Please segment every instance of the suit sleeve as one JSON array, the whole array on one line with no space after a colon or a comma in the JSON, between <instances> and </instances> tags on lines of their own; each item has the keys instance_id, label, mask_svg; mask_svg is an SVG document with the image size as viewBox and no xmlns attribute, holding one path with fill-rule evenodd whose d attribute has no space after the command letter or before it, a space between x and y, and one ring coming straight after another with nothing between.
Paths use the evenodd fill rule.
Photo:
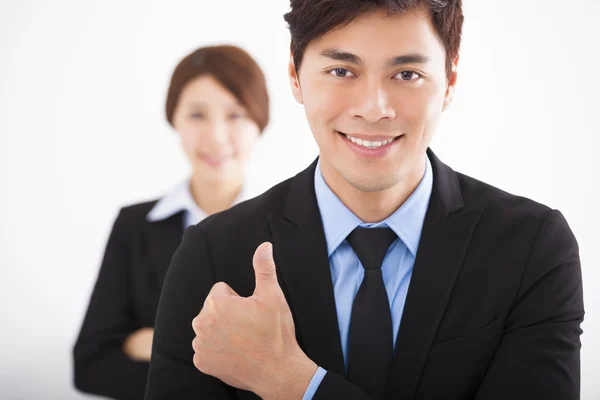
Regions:
<instances>
[{"instance_id":1,"label":"suit sleeve","mask_svg":"<svg viewBox=\"0 0 600 400\"><path fill-rule=\"evenodd\" d=\"M200 311L207 296L215 282L215 276L209 250L202 230L198 225L186 229L181 245L174 256L163 286L156 319L152 355L145 399L150 400L205 399L224 400L237 399L236 390L213 377L202 373L193 366L193 356L192 341L195 336L191 322Z\"/></svg>"},{"instance_id":2,"label":"suit sleeve","mask_svg":"<svg viewBox=\"0 0 600 400\"><path fill-rule=\"evenodd\" d=\"M127 222L121 212L116 220L109 238L99 273L73 353L74 357L74 383L79 390L116 399L143 399L149 363L133 361L122 352L123 341L132 332L140 327L135 325L130 313L129 292L129 263Z\"/></svg>"},{"instance_id":3,"label":"suit sleeve","mask_svg":"<svg viewBox=\"0 0 600 400\"><path fill-rule=\"evenodd\" d=\"M477 394L477 400L509 399L580 399L580 327L584 314L581 271L577 243L566 221L559 211L549 211L541 224L522 278L520 290L505 324L505 332Z\"/></svg>"},{"instance_id":4,"label":"suit sleeve","mask_svg":"<svg viewBox=\"0 0 600 400\"><path fill-rule=\"evenodd\" d=\"M376 400L368 395L361 389L336 373L329 371L325 375L312 399L315 400L343 399L348 400Z\"/></svg>"}]
</instances>

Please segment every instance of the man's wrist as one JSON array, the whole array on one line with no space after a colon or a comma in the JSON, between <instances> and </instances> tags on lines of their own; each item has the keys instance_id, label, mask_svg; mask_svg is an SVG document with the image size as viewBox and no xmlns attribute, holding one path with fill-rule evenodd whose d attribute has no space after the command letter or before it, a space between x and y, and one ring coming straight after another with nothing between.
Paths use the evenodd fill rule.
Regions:
<instances>
[{"instance_id":1,"label":"man's wrist","mask_svg":"<svg viewBox=\"0 0 600 400\"><path fill-rule=\"evenodd\" d=\"M255 393L265 400L302 400L307 389L312 379L318 368L317 364L310 359L306 354L299 349L299 353L294 357L282 363L282 364L271 377L265 380L264 384L269 387L259 388Z\"/></svg>"}]
</instances>

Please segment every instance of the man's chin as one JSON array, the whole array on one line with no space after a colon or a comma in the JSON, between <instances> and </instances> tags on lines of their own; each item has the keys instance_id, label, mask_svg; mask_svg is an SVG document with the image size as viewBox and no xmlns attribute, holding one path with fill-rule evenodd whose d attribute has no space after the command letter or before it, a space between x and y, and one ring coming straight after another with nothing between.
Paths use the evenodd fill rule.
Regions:
<instances>
[{"instance_id":1,"label":"man's chin","mask_svg":"<svg viewBox=\"0 0 600 400\"><path fill-rule=\"evenodd\" d=\"M367 176L352 176L352 174L343 174L344 177L347 183L357 190L366 193L372 193L384 191L393 187L399 183L399 179L391 179L395 175L386 174L382 174L375 176L371 175Z\"/></svg>"}]
</instances>

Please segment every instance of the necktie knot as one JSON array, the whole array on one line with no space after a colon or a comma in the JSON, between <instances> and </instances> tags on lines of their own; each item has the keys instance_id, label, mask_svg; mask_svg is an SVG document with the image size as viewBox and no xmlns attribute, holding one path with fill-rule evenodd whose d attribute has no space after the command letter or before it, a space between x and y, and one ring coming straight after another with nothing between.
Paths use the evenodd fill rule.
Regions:
<instances>
[{"instance_id":1,"label":"necktie knot","mask_svg":"<svg viewBox=\"0 0 600 400\"><path fill-rule=\"evenodd\" d=\"M377 269L381 268L382 263L390 246L398 236L389 228L370 228L356 227L346 239L356 254L365 270Z\"/></svg>"}]
</instances>

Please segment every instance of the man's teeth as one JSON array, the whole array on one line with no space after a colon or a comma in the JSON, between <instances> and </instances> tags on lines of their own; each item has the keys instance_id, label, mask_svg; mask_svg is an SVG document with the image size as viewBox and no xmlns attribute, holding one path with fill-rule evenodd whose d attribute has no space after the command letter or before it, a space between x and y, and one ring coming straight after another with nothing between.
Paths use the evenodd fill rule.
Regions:
<instances>
[{"instance_id":1,"label":"man's teeth","mask_svg":"<svg viewBox=\"0 0 600 400\"><path fill-rule=\"evenodd\" d=\"M351 135L345 135L347 139L348 139L354 143L367 148L372 149L384 146L394 141L394 138L389 139L384 141L372 141L364 140L350 136Z\"/></svg>"}]
</instances>

